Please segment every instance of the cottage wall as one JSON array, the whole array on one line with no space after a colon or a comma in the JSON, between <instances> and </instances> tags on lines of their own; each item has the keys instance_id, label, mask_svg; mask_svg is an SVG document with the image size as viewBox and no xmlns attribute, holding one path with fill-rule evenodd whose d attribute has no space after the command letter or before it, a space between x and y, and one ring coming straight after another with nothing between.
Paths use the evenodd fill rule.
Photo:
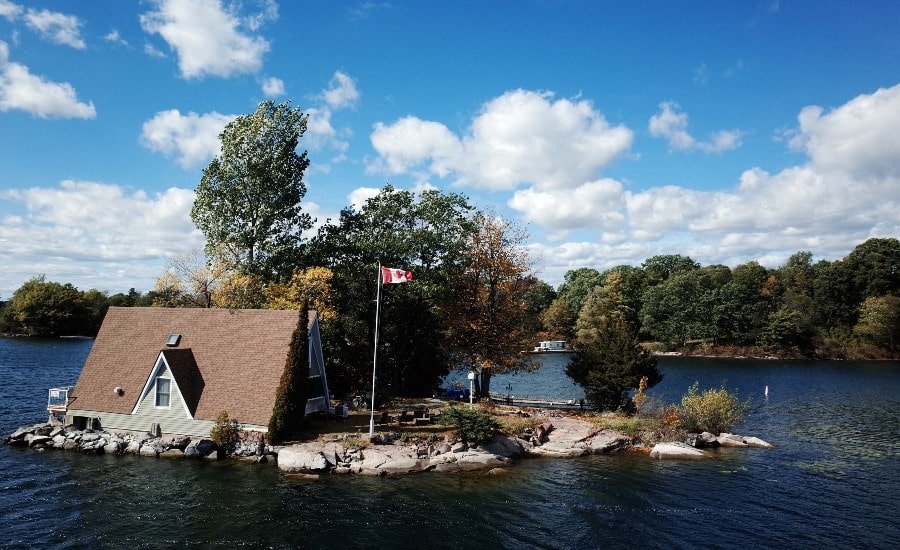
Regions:
<instances>
[{"instance_id":1,"label":"cottage wall","mask_svg":"<svg viewBox=\"0 0 900 550\"><path fill-rule=\"evenodd\" d=\"M90 418L100 418L101 428L107 431L115 430L148 432L154 422L159 425L162 433L184 435L199 437L208 437L215 422L208 420L197 420L190 418L185 409L183 399L174 382L170 385L170 407L166 409L155 407L156 381L154 380L148 392L133 414L123 414L73 409L67 411L67 423L71 424L75 416ZM244 425L243 429L267 432L267 426ZM157 376L172 379L168 368L163 367Z\"/></svg>"}]
</instances>

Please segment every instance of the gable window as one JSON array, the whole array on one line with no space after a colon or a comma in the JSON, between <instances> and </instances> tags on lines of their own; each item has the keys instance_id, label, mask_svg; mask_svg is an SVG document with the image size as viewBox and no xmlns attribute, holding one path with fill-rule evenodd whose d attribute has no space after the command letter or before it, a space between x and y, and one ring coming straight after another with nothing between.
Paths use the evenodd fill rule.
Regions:
<instances>
[{"instance_id":1,"label":"gable window","mask_svg":"<svg viewBox=\"0 0 900 550\"><path fill-rule=\"evenodd\" d=\"M170 406L171 380L166 378L157 378L156 385L155 406L158 408L169 408Z\"/></svg>"}]
</instances>

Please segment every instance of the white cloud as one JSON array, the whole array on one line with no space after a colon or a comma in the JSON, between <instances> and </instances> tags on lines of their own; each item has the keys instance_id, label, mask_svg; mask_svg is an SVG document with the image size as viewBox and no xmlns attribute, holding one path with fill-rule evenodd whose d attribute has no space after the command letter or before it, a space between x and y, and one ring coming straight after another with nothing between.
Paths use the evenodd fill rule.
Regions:
<instances>
[{"instance_id":1,"label":"white cloud","mask_svg":"<svg viewBox=\"0 0 900 550\"><path fill-rule=\"evenodd\" d=\"M161 58L165 58L168 56L163 52L156 48L151 44L145 41L144 48L144 53L151 57Z\"/></svg>"},{"instance_id":2,"label":"white cloud","mask_svg":"<svg viewBox=\"0 0 900 550\"><path fill-rule=\"evenodd\" d=\"M642 259L652 254L679 252L705 263L724 263L732 265L754 259L776 265L798 250L812 250L818 257L837 258L846 255L855 245L873 236L900 236L900 141L895 139L895 130L900 122L900 85L859 96L828 112L818 107L804 107L798 118L800 125L791 142L794 147L809 153L809 162L771 173L755 167L744 171L734 189L717 191L700 191L672 185L632 192L611 179L589 182L570 190L539 190L534 188L517 192L507 204L554 236L577 230L600 232L602 244L566 243L556 246L548 265L550 270L586 266L609 267L611 257L616 261L629 259L616 246L626 238L631 251L641 251Z\"/></svg>"},{"instance_id":3,"label":"white cloud","mask_svg":"<svg viewBox=\"0 0 900 550\"><path fill-rule=\"evenodd\" d=\"M0 279L0 289L5 297L26 279L44 272L49 278L72 283L80 287L98 287L102 289L124 290L132 286L149 290L153 278L160 273L164 258L202 245L202 236L190 221L189 214L195 197L192 190L173 188L154 195L116 185L93 182L67 180L54 187L40 187L0 192L0 199L20 203L26 212L23 216L0 217L0 261L4 266Z\"/></svg>"},{"instance_id":4,"label":"white cloud","mask_svg":"<svg viewBox=\"0 0 900 550\"><path fill-rule=\"evenodd\" d=\"M85 49L85 44L80 35L80 29L83 23L78 17L50 11L45 9L39 11L30 8L24 18L28 26L39 33L41 37L55 43L69 46L78 49Z\"/></svg>"},{"instance_id":5,"label":"white cloud","mask_svg":"<svg viewBox=\"0 0 900 550\"><path fill-rule=\"evenodd\" d=\"M274 77L269 77L263 81L261 89L265 96L272 98L285 95L285 88L284 83L281 79Z\"/></svg>"},{"instance_id":6,"label":"white cloud","mask_svg":"<svg viewBox=\"0 0 900 550\"><path fill-rule=\"evenodd\" d=\"M556 238L565 237L565 231L589 226L607 230L617 230L625 220L622 210L624 205L624 196L622 186L619 182L611 179L602 179L586 183L573 189L561 190L540 189L532 188L516 191L508 203L510 207L522 213L525 220L536 223L541 226L551 228Z\"/></svg>"},{"instance_id":7,"label":"white cloud","mask_svg":"<svg viewBox=\"0 0 900 550\"><path fill-rule=\"evenodd\" d=\"M652 116L649 121L649 131L652 136L665 138L668 142L670 149L683 151L696 150L712 153L717 153L738 148L741 144L741 139L745 133L738 130L723 130L714 133L708 141L698 141L687 132L688 117L686 113L678 111L679 107L677 103L671 102L664 102L659 104L660 112Z\"/></svg>"},{"instance_id":8,"label":"white cloud","mask_svg":"<svg viewBox=\"0 0 900 550\"><path fill-rule=\"evenodd\" d=\"M214 112L201 115L193 112L182 115L177 108L160 112L142 125L141 143L150 150L163 153L169 156L176 156L180 165L185 168L198 167L220 152L219 135L227 124L236 118L236 115L227 115Z\"/></svg>"},{"instance_id":9,"label":"white cloud","mask_svg":"<svg viewBox=\"0 0 900 550\"><path fill-rule=\"evenodd\" d=\"M880 89L871 94L863 94L826 114L822 107L806 106L799 114L799 131L790 142L792 148L805 151L817 166L846 171L859 176L874 175L900 175L900 158L898 154L897 130L900 125L900 84L891 88Z\"/></svg>"},{"instance_id":10,"label":"white cloud","mask_svg":"<svg viewBox=\"0 0 900 550\"><path fill-rule=\"evenodd\" d=\"M355 80L344 72L337 71L332 78L327 89L323 91L322 96L327 105L336 110L339 109L355 107L357 101L359 100L360 94L356 87Z\"/></svg>"},{"instance_id":11,"label":"white cloud","mask_svg":"<svg viewBox=\"0 0 900 550\"><path fill-rule=\"evenodd\" d=\"M225 8L220 0L153 0L158 10L145 13L140 16L141 24L145 32L160 35L178 55L180 74L187 79L208 76L229 77L237 74L254 73L261 69L263 56L270 48L269 42L263 38L245 33L244 28L254 33L263 22L277 17L277 9L271 10L273 3L267 3L262 12L242 18L233 7Z\"/></svg>"},{"instance_id":12,"label":"white cloud","mask_svg":"<svg viewBox=\"0 0 900 550\"><path fill-rule=\"evenodd\" d=\"M0 0L0 15L9 21L15 21L25 10L19 5L7 0Z\"/></svg>"},{"instance_id":13,"label":"white cloud","mask_svg":"<svg viewBox=\"0 0 900 550\"><path fill-rule=\"evenodd\" d=\"M457 137L444 125L436 122L426 121L409 115L388 126L380 122L376 123L370 138L373 146L380 156L376 164L370 165L371 171L384 172L391 174L402 174L410 171L431 159L431 172L445 178L451 171L446 164L446 160L459 157L462 153L462 148Z\"/></svg>"},{"instance_id":14,"label":"white cloud","mask_svg":"<svg viewBox=\"0 0 900 550\"><path fill-rule=\"evenodd\" d=\"M353 190L347 197L348 204L358 211L363 207L367 200L378 195L381 189L369 187L360 187Z\"/></svg>"},{"instance_id":15,"label":"white cloud","mask_svg":"<svg viewBox=\"0 0 900 550\"><path fill-rule=\"evenodd\" d=\"M110 43L115 44L126 46L128 45L128 42L122 38L118 30L113 28L108 34L103 37L103 40Z\"/></svg>"},{"instance_id":16,"label":"white cloud","mask_svg":"<svg viewBox=\"0 0 900 550\"><path fill-rule=\"evenodd\" d=\"M364 19L376 11L387 10L393 9L393 5L387 2L380 2L364 1L349 9L349 11L352 17L358 19Z\"/></svg>"},{"instance_id":17,"label":"white cloud","mask_svg":"<svg viewBox=\"0 0 900 550\"><path fill-rule=\"evenodd\" d=\"M20 110L42 118L78 118L91 119L96 117L96 111L92 102L84 103L79 101L74 87L67 82L57 83L40 76L33 75L26 66L9 61L9 50L6 42L0 41L0 112Z\"/></svg>"},{"instance_id":18,"label":"white cloud","mask_svg":"<svg viewBox=\"0 0 900 550\"><path fill-rule=\"evenodd\" d=\"M632 132L623 126L611 126L589 101L553 100L552 93L515 90L506 93L486 103L463 136L454 135L445 125L408 116L390 125L376 123L370 140L380 157L369 165L369 170L398 174L423 170L442 178L455 176L457 184L496 190L506 190L529 184L545 189L556 188L573 188L594 177L601 168L608 165L629 149L633 136Z\"/></svg>"}]
</instances>

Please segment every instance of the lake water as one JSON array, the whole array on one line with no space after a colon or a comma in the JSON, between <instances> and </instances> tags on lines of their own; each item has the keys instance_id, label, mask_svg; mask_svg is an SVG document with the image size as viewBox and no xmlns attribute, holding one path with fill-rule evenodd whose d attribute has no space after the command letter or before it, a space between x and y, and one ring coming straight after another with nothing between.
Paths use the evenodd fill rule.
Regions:
<instances>
[{"instance_id":1,"label":"lake water","mask_svg":"<svg viewBox=\"0 0 900 550\"><path fill-rule=\"evenodd\" d=\"M0 547L74 547L147 548L187 546L382 548L407 547L459 548L828 547L897 548L900 526L900 363L743 361L664 358L659 361L665 379L650 392L657 400L675 402L694 379L705 388L725 383L754 404L740 433L757 435L778 445L774 450L745 449L721 452L716 459L690 463L653 461L638 453L567 460L535 459L522 461L506 476L427 474L394 478L326 477L315 483L286 482L272 467L111 456L86 456L71 452L39 452L0 445ZM92 342L0 339L0 431L4 436L19 426L44 419L47 388L75 382ZM541 388L565 388L563 366L555 359L539 372L495 382L497 392L510 383L516 395L541 395Z\"/></svg>"}]
</instances>

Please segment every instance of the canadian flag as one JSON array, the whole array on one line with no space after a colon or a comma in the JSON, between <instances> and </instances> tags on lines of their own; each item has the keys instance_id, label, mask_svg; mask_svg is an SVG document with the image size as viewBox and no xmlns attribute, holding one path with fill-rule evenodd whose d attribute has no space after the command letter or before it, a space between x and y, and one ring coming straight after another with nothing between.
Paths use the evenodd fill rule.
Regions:
<instances>
[{"instance_id":1,"label":"canadian flag","mask_svg":"<svg viewBox=\"0 0 900 550\"><path fill-rule=\"evenodd\" d=\"M381 267L382 279L383 284L402 283L411 282L413 279L413 275L412 271L405 271L401 269Z\"/></svg>"}]
</instances>

